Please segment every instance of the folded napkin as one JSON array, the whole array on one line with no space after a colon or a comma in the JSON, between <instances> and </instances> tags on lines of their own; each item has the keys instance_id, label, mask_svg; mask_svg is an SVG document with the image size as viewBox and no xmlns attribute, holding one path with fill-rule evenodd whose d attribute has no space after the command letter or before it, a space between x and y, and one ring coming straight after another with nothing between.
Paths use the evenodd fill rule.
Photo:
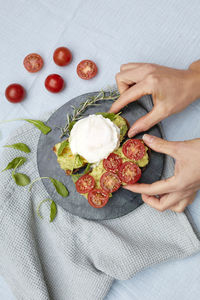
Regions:
<instances>
[{"instance_id":1,"label":"folded napkin","mask_svg":"<svg viewBox=\"0 0 200 300\"><path fill-rule=\"evenodd\" d=\"M36 183L30 193L27 187L20 187L15 184L11 175L11 171L1 172L0 187L0 273L7 281L17 299L34 300L44 300L48 299L61 300L103 300L110 288L114 279L126 280L143 269L166 260L186 257L200 250L200 243L184 213L178 214L170 211L160 212L144 204L132 212L125 216L117 219L98 222L86 220L72 215L58 206L58 214L53 223L49 223L49 206L47 202L40 208L45 219L41 220L36 214L36 208L39 202L48 197L42 182ZM20 168L20 172L27 174L32 180L39 177L36 160L37 145L40 133L37 129L30 124L25 124L10 137L8 143L25 142L30 148L32 153L24 155L29 160ZM4 168L14 157L22 155L15 149L6 149L0 159L0 169ZM165 163L163 178L171 175L173 171L173 160L168 157ZM149 111L153 104L144 96L140 101Z\"/></svg>"}]
</instances>

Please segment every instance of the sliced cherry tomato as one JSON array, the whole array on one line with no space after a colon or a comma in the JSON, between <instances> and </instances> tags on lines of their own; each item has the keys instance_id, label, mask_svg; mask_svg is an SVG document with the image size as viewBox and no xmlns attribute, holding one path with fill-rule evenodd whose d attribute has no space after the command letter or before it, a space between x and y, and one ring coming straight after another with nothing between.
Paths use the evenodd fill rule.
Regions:
<instances>
[{"instance_id":1,"label":"sliced cherry tomato","mask_svg":"<svg viewBox=\"0 0 200 300\"><path fill-rule=\"evenodd\" d=\"M54 51L53 58L55 63L60 66L64 66L68 65L71 61L72 60L72 56L71 52L68 48L64 47L60 47L58 48Z\"/></svg>"},{"instance_id":2,"label":"sliced cherry tomato","mask_svg":"<svg viewBox=\"0 0 200 300\"><path fill-rule=\"evenodd\" d=\"M125 183L129 184L133 184L137 182L140 179L141 175L141 169L137 166L139 165L133 164L135 163L128 161L130 162L125 162L120 166L118 175L119 175L120 180Z\"/></svg>"},{"instance_id":3,"label":"sliced cherry tomato","mask_svg":"<svg viewBox=\"0 0 200 300\"><path fill-rule=\"evenodd\" d=\"M137 139L129 139L123 144L122 149L123 154L127 157L127 158L137 160L135 161L142 159L145 154L145 148L144 144L141 140Z\"/></svg>"},{"instance_id":4,"label":"sliced cherry tomato","mask_svg":"<svg viewBox=\"0 0 200 300\"><path fill-rule=\"evenodd\" d=\"M47 90L53 93L57 93L61 91L63 89L64 85L64 81L62 77L60 75L56 74L52 74L48 76L45 81L45 86Z\"/></svg>"},{"instance_id":5,"label":"sliced cherry tomato","mask_svg":"<svg viewBox=\"0 0 200 300\"><path fill-rule=\"evenodd\" d=\"M87 193L94 188L95 184L95 180L94 179L91 175L86 174L82 176L76 181L75 186L76 184L76 189L79 193L83 194Z\"/></svg>"},{"instance_id":6,"label":"sliced cherry tomato","mask_svg":"<svg viewBox=\"0 0 200 300\"><path fill-rule=\"evenodd\" d=\"M34 73L39 71L43 66L43 61L42 57L38 54L34 53L32 53L30 54L25 57L23 62L24 66L28 72Z\"/></svg>"},{"instance_id":7,"label":"sliced cherry tomato","mask_svg":"<svg viewBox=\"0 0 200 300\"><path fill-rule=\"evenodd\" d=\"M106 205L109 199L109 193L108 193L105 191L101 189L95 189L91 190L88 194L88 201L90 205L96 208L100 208Z\"/></svg>"},{"instance_id":8,"label":"sliced cherry tomato","mask_svg":"<svg viewBox=\"0 0 200 300\"><path fill-rule=\"evenodd\" d=\"M105 169L105 170L114 172L118 172L119 168L122 163L122 158L120 158L120 156L114 153L112 153L107 157L108 158L103 160L103 166Z\"/></svg>"},{"instance_id":9,"label":"sliced cherry tomato","mask_svg":"<svg viewBox=\"0 0 200 300\"><path fill-rule=\"evenodd\" d=\"M110 172L106 172L101 176L100 181L101 188L109 193L112 193L119 189L121 185L121 181L118 176L117 174Z\"/></svg>"},{"instance_id":10,"label":"sliced cherry tomato","mask_svg":"<svg viewBox=\"0 0 200 300\"><path fill-rule=\"evenodd\" d=\"M88 80L92 78L96 75L98 70L96 65L93 61L89 60L84 60L80 62L77 66L77 73L79 77L83 79Z\"/></svg>"},{"instance_id":11,"label":"sliced cherry tomato","mask_svg":"<svg viewBox=\"0 0 200 300\"><path fill-rule=\"evenodd\" d=\"M6 97L9 102L16 103L20 102L24 99L25 95L25 89L19 84L14 83L14 84L9 85L6 89L5 91L5 95Z\"/></svg>"}]
</instances>

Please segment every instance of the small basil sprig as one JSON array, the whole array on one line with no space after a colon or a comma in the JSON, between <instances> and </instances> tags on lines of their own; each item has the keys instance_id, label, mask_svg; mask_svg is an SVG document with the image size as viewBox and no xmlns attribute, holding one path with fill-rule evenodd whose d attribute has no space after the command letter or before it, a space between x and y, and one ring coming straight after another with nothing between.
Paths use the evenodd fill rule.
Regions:
<instances>
[{"instance_id":1,"label":"small basil sprig","mask_svg":"<svg viewBox=\"0 0 200 300\"><path fill-rule=\"evenodd\" d=\"M20 173L15 173L16 169L21 165L22 165L21 161L23 160L20 160L12 172L12 176L15 181L17 185L21 186L25 186L29 184L30 183L30 179L26 174Z\"/></svg>"},{"instance_id":2,"label":"small basil sprig","mask_svg":"<svg viewBox=\"0 0 200 300\"><path fill-rule=\"evenodd\" d=\"M22 120L28 122L32 124L39 129L42 133L46 135L47 134L51 131L51 128L43 123L42 121L30 119L18 118L16 119L1 121L0 124L3 123L5 123L15 121Z\"/></svg>"},{"instance_id":3,"label":"small basil sprig","mask_svg":"<svg viewBox=\"0 0 200 300\"><path fill-rule=\"evenodd\" d=\"M66 141L61 142L61 144L59 148L58 149L57 155L60 156L63 152L64 149L69 145L69 141L68 140L64 140Z\"/></svg>"},{"instance_id":4,"label":"small basil sprig","mask_svg":"<svg viewBox=\"0 0 200 300\"><path fill-rule=\"evenodd\" d=\"M47 199L42 200L39 204L36 211L38 216L42 219L43 219L43 217L40 213L40 208L42 204L49 201L51 203L50 210L50 222L54 222L53 221L55 218L57 214L57 207L55 202L51 199L47 198Z\"/></svg>"},{"instance_id":5,"label":"small basil sprig","mask_svg":"<svg viewBox=\"0 0 200 300\"><path fill-rule=\"evenodd\" d=\"M88 173L89 173L89 172L91 168L91 164L89 163L88 163L86 168L85 169L83 173L79 174L72 174L71 176L72 180L74 183L82 176Z\"/></svg>"},{"instance_id":6,"label":"small basil sprig","mask_svg":"<svg viewBox=\"0 0 200 300\"><path fill-rule=\"evenodd\" d=\"M27 160L26 157L18 157L14 158L10 163L9 162L6 168L2 170L2 172L10 169L15 169L13 168L19 167L24 164Z\"/></svg>"},{"instance_id":7,"label":"small basil sprig","mask_svg":"<svg viewBox=\"0 0 200 300\"><path fill-rule=\"evenodd\" d=\"M34 183L40 180L45 179L49 179L51 181L55 188L58 194L59 194L63 197L67 197L69 193L67 189L63 183L51 177L38 177L40 178L36 178L31 184L29 188L29 192L31 190Z\"/></svg>"},{"instance_id":8,"label":"small basil sprig","mask_svg":"<svg viewBox=\"0 0 200 300\"><path fill-rule=\"evenodd\" d=\"M12 148L22 151L26 153L30 153L31 152L30 149L26 144L22 143L17 143L9 145L4 145L4 147Z\"/></svg>"}]
</instances>

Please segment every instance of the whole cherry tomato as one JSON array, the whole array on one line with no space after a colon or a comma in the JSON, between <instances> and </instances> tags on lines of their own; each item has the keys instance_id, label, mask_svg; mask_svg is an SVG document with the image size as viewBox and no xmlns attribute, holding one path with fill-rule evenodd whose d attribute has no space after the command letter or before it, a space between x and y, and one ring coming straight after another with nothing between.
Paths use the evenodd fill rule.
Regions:
<instances>
[{"instance_id":1,"label":"whole cherry tomato","mask_svg":"<svg viewBox=\"0 0 200 300\"><path fill-rule=\"evenodd\" d=\"M58 48L54 51L53 58L55 63L60 66L64 66L68 65L71 61L72 60L72 56L71 52L68 48L64 47L60 47Z\"/></svg>"},{"instance_id":2,"label":"whole cherry tomato","mask_svg":"<svg viewBox=\"0 0 200 300\"><path fill-rule=\"evenodd\" d=\"M60 75L56 74L51 74L46 78L45 82L45 86L47 90L53 93L57 93L61 91L63 89L64 85L64 81L62 77Z\"/></svg>"},{"instance_id":3,"label":"whole cherry tomato","mask_svg":"<svg viewBox=\"0 0 200 300\"><path fill-rule=\"evenodd\" d=\"M20 84L14 83L12 84L11 84L7 87L5 91L5 95L8 101L13 103L17 103L22 101L24 99L25 95L25 89Z\"/></svg>"}]
</instances>

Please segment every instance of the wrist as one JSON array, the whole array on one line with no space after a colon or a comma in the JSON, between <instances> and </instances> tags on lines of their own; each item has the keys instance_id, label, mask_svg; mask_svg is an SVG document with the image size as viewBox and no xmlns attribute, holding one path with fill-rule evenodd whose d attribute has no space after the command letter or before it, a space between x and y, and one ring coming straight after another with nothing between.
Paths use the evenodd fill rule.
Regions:
<instances>
[{"instance_id":1,"label":"wrist","mask_svg":"<svg viewBox=\"0 0 200 300\"><path fill-rule=\"evenodd\" d=\"M191 102L193 102L197 100L199 97L200 99L200 71L190 70L189 68L188 72L189 78L188 77L189 81L189 87L188 87L190 91L191 97Z\"/></svg>"}]
</instances>

